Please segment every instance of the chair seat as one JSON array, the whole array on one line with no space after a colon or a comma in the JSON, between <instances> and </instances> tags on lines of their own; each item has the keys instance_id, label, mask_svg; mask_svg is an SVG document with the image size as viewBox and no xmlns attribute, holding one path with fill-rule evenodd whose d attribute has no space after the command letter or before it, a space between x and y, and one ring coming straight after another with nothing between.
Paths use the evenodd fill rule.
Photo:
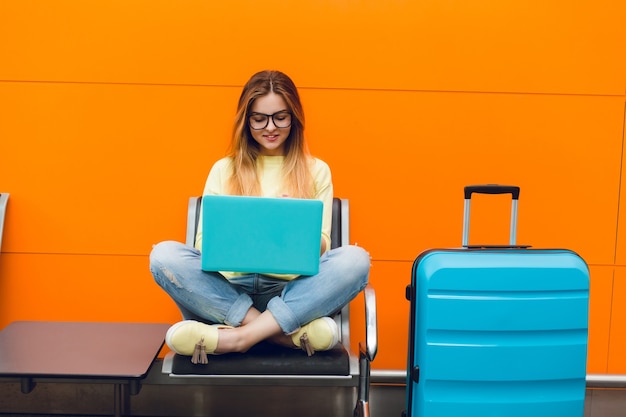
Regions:
<instances>
[{"instance_id":1,"label":"chair seat","mask_svg":"<svg viewBox=\"0 0 626 417\"><path fill-rule=\"evenodd\" d=\"M345 376L350 374L350 367L349 354L344 346L340 343L332 349L327 351L320 351L309 357L302 349L291 349L264 342L256 345L244 354L238 353L233 353L218 355L209 355L207 364L193 364L190 357L176 354L174 356L172 366L172 374L181 375L324 375Z\"/></svg>"}]
</instances>

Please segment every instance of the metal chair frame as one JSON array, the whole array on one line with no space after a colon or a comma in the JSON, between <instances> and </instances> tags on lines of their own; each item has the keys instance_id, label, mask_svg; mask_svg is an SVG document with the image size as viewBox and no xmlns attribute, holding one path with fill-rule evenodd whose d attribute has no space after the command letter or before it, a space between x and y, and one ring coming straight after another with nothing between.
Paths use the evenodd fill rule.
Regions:
<instances>
[{"instance_id":1,"label":"metal chair frame","mask_svg":"<svg viewBox=\"0 0 626 417\"><path fill-rule=\"evenodd\" d=\"M350 304L346 305L335 317L341 332L340 341L348 353L350 366L349 375L181 375L172 373L172 363L174 354L170 352L164 358L162 372L167 374L172 378L179 379L179 383L192 380L194 384L225 385L265 385L269 384L277 386L321 386L336 387L340 386L355 387L357 398L353 416L369 416L369 406L370 366L376 355L378 346L375 291L369 284L363 291L365 306L365 327L366 335L365 340L359 342L358 354L350 349ZM349 244L349 203L347 199L333 198L333 216L331 238L333 248ZM189 199L187 218L186 245L194 246L195 239L201 208L201 197L195 196Z\"/></svg>"},{"instance_id":2,"label":"metal chair frame","mask_svg":"<svg viewBox=\"0 0 626 417\"><path fill-rule=\"evenodd\" d=\"M0 193L0 250L1 252L2 240L3 232L5 216L7 204L8 203L9 193Z\"/></svg>"}]
</instances>

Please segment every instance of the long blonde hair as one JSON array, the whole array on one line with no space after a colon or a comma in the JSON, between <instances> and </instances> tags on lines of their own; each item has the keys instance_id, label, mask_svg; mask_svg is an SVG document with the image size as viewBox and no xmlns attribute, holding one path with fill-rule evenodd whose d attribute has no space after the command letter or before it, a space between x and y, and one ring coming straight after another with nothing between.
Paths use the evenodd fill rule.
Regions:
<instances>
[{"instance_id":1,"label":"long blonde hair","mask_svg":"<svg viewBox=\"0 0 626 417\"><path fill-rule=\"evenodd\" d=\"M312 176L310 170L311 158L304 137L304 114L297 88L291 79L284 73L277 71L262 71L253 75L244 87L239 99L229 154L233 162L233 173L228 182L228 193L234 195L261 195L260 183L257 174L257 159L260 153L260 146L252 137L248 123L248 117L252 106L255 100L270 93L275 93L284 99L292 116L292 122L290 134L285 143L285 155L283 169L283 188L291 198L312 198L314 193Z\"/></svg>"}]
</instances>

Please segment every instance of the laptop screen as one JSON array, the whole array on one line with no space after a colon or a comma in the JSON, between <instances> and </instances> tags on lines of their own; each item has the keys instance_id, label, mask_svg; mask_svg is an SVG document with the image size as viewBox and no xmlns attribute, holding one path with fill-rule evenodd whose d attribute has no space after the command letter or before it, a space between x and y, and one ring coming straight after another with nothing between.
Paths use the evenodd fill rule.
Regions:
<instances>
[{"instance_id":1,"label":"laptop screen","mask_svg":"<svg viewBox=\"0 0 626 417\"><path fill-rule=\"evenodd\" d=\"M202 269L208 271L220 271L283 274L316 275L319 267L323 204L320 200L238 196L226 196L206 195L202 201L203 230L202 245Z\"/></svg>"}]
</instances>

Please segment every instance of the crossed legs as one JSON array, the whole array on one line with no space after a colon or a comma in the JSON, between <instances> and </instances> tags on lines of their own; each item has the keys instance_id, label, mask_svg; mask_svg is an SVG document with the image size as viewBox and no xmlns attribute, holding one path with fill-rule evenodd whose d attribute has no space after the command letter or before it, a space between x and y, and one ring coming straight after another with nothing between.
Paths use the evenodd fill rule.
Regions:
<instances>
[{"instance_id":1,"label":"crossed legs","mask_svg":"<svg viewBox=\"0 0 626 417\"><path fill-rule=\"evenodd\" d=\"M195 249L177 242L167 241L154 246L150 259L150 269L157 283L169 294L179 307L185 319L214 323L224 323L232 328L200 324L194 325L194 330L185 339L192 339L203 333L201 338L212 338L214 353L245 352L260 341L267 340L286 346L300 346L300 333L304 325L309 326L308 333L324 340L317 344L319 350L336 339L333 335L337 330L332 320L316 320L332 314L355 297L367 284L370 263L369 256L361 247L345 246L326 252L320 259L320 270L317 275L300 277L290 281L280 283L278 294L261 294L269 299L260 303L267 308L262 311L254 306L253 293L261 282L276 280L255 274L245 276L233 283L224 278L221 274L202 271L200 267L200 253Z\"/></svg>"}]
</instances>

